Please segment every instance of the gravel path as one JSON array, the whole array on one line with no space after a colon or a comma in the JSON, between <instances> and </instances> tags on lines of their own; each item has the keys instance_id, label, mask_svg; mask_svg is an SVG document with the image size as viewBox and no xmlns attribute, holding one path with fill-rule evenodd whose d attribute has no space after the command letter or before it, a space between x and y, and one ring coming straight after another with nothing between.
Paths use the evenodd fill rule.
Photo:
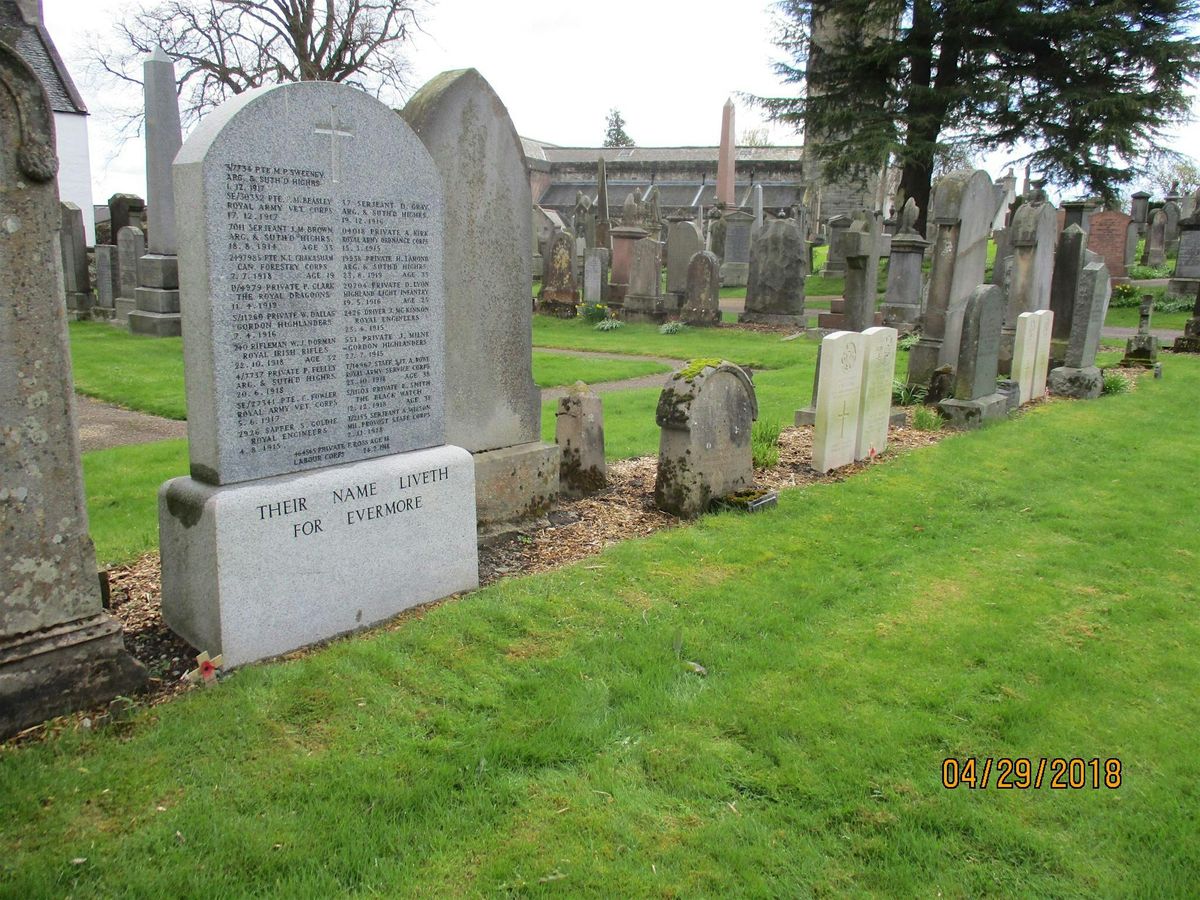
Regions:
<instances>
[{"instance_id":1,"label":"gravel path","mask_svg":"<svg viewBox=\"0 0 1200 900\"><path fill-rule=\"evenodd\" d=\"M169 439L186 438L187 434L186 422L168 419L113 406L76 393L76 414L81 451L86 452L126 445L147 443Z\"/></svg>"}]
</instances>

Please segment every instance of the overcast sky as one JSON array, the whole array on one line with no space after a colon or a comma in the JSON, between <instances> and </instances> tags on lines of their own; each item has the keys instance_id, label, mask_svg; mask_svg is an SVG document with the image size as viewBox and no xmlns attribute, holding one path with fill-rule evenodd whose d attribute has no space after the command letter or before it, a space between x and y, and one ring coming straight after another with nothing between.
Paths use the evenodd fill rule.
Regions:
<instances>
[{"instance_id":1,"label":"overcast sky","mask_svg":"<svg viewBox=\"0 0 1200 900\"><path fill-rule=\"evenodd\" d=\"M597 146L603 141L607 111L614 106L622 112L629 135L641 146L715 145L719 140L721 108L727 97L735 96L737 133L767 126L772 143L801 143L797 136L763 121L757 110L736 99L739 92L769 96L782 90L771 64L782 56L771 43L771 4L762 0L606 0L584 3L573 0L439 0L423 19L425 31L412 48L415 85L447 69L476 67L489 81L506 104L520 134L562 145ZM117 148L113 101L121 98L111 84L91 82L82 61L88 32L106 36L132 0L44 0L46 23L92 114L89 128L95 201L100 202L119 190L145 195L143 148L136 138ZM1200 123L1182 127L1171 143L1178 150L1200 157ZM1007 159L997 155L985 161L995 178Z\"/></svg>"}]
</instances>

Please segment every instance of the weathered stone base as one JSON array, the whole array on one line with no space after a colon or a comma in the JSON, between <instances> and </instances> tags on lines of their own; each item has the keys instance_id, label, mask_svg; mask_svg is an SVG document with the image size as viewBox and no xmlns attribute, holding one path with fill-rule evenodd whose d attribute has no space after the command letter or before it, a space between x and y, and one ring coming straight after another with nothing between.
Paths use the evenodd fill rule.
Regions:
<instances>
[{"instance_id":1,"label":"weathered stone base","mask_svg":"<svg viewBox=\"0 0 1200 900\"><path fill-rule=\"evenodd\" d=\"M535 310L538 314L567 319L577 317L577 304L573 303L565 303L554 301L539 301L535 306Z\"/></svg>"},{"instance_id":2,"label":"weathered stone base","mask_svg":"<svg viewBox=\"0 0 1200 900\"><path fill-rule=\"evenodd\" d=\"M941 364L940 357L942 346L942 341L929 338L923 336L910 350L907 383L911 385L918 385L922 387L928 387L935 372Z\"/></svg>"},{"instance_id":3,"label":"weathered stone base","mask_svg":"<svg viewBox=\"0 0 1200 900\"><path fill-rule=\"evenodd\" d=\"M145 670L125 649L120 625L106 614L100 614L41 631L9 638L0 643L0 739L6 738L26 727L75 710L104 703L118 695L135 693L144 686Z\"/></svg>"},{"instance_id":4,"label":"weathered stone base","mask_svg":"<svg viewBox=\"0 0 1200 900\"><path fill-rule=\"evenodd\" d=\"M181 315L177 313L159 313L135 309L128 314L128 325L131 332L159 337L180 336L182 332L181 325Z\"/></svg>"},{"instance_id":5,"label":"weathered stone base","mask_svg":"<svg viewBox=\"0 0 1200 900\"><path fill-rule=\"evenodd\" d=\"M940 402L938 408L951 428L967 430L977 428L988 421L1002 419L1008 412L1008 399L1004 394L995 393L976 400L967 400L947 399Z\"/></svg>"},{"instance_id":6,"label":"weathered stone base","mask_svg":"<svg viewBox=\"0 0 1200 900\"><path fill-rule=\"evenodd\" d=\"M635 294L627 294L624 299L624 303L619 316L622 321L633 323L663 324L668 316L668 310L665 305L662 297L651 297Z\"/></svg>"},{"instance_id":7,"label":"weathered stone base","mask_svg":"<svg viewBox=\"0 0 1200 900\"><path fill-rule=\"evenodd\" d=\"M795 426L815 426L816 406L809 406L796 411L794 421ZM907 423L907 417L904 409L900 407L892 407L889 412L888 427L904 427Z\"/></svg>"},{"instance_id":8,"label":"weathered stone base","mask_svg":"<svg viewBox=\"0 0 1200 900\"><path fill-rule=\"evenodd\" d=\"M1200 335L1194 336L1188 336L1186 335L1175 339L1172 349L1174 353L1200 353Z\"/></svg>"},{"instance_id":9,"label":"weathered stone base","mask_svg":"<svg viewBox=\"0 0 1200 900\"><path fill-rule=\"evenodd\" d=\"M1158 338L1152 335L1144 335L1138 334L1128 339L1124 356L1121 362L1121 366L1128 366L1148 368L1152 368L1157 360L1159 345Z\"/></svg>"},{"instance_id":10,"label":"weathered stone base","mask_svg":"<svg viewBox=\"0 0 1200 900\"><path fill-rule=\"evenodd\" d=\"M131 312L136 311L136 302L133 298L117 297L115 300L115 323L122 325L128 325L128 318Z\"/></svg>"},{"instance_id":11,"label":"weathered stone base","mask_svg":"<svg viewBox=\"0 0 1200 900\"><path fill-rule=\"evenodd\" d=\"M1103 379L1099 368L1093 366L1085 368L1056 367L1050 371L1048 378L1048 388L1054 395L1077 399L1094 399L1101 395L1103 387Z\"/></svg>"},{"instance_id":12,"label":"weathered stone base","mask_svg":"<svg viewBox=\"0 0 1200 900\"><path fill-rule=\"evenodd\" d=\"M1020 386L1019 382L1012 380L1001 380L997 382L997 392L1006 398L1006 411L1012 411L1020 407Z\"/></svg>"},{"instance_id":13,"label":"weathered stone base","mask_svg":"<svg viewBox=\"0 0 1200 900\"><path fill-rule=\"evenodd\" d=\"M163 618L174 631L199 650L222 654L227 668L274 656L388 619L402 610L478 586L473 461L466 449L447 445L331 467L218 487L183 477L166 482L159 493Z\"/></svg>"},{"instance_id":14,"label":"weathered stone base","mask_svg":"<svg viewBox=\"0 0 1200 900\"><path fill-rule=\"evenodd\" d=\"M797 314L775 314L746 311L738 314L738 323L794 326L801 330L805 330L807 319L803 313Z\"/></svg>"},{"instance_id":15,"label":"weathered stone base","mask_svg":"<svg viewBox=\"0 0 1200 900\"><path fill-rule=\"evenodd\" d=\"M882 308L883 326L895 328L902 335L913 333L917 330L920 313L920 308L912 306L895 304L897 305L886 305Z\"/></svg>"},{"instance_id":16,"label":"weathered stone base","mask_svg":"<svg viewBox=\"0 0 1200 900\"><path fill-rule=\"evenodd\" d=\"M1194 299L1200 289L1200 279L1186 278L1173 278L1169 280L1166 293L1168 297L1180 297L1190 299Z\"/></svg>"},{"instance_id":17,"label":"weathered stone base","mask_svg":"<svg viewBox=\"0 0 1200 900\"><path fill-rule=\"evenodd\" d=\"M178 259L175 255L147 254L139 258L137 268L138 286L143 287L161 289L179 289L178 264Z\"/></svg>"},{"instance_id":18,"label":"weathered stone base","mask_svg":"<svg viewBox=\"0 0 1200 900\"><path fill-rule=\"evenodd\" d=\"M147 312L175 314L180 313L180 291L176 289L168 289L140 286L135 291L135 301L138 310Z\"/></svg>"},{"instance_id":19,"label":"weathered stone base","mask_svg":"<svg viewBox=\"0 0 1200 900\"><path fill-rule=\"evenodd\" d=\"M720 309L710 309L684 306L680 312L680 318L685 324L695 327L710 327L720 324L722 317Z\"/></svg>"},{"instance_id":20,"label":"weathered stone base","mask_svg":"<svg viewBox=\"0 0 1200 900\"><path fill-rule=\"evenodd\" d=\"M749 263L737 263L727 262L722 264L720 271L721 283L723 287L745 287L748 283Z\"/></svg>"},{"instance_id":21,"label":"weathered stone base","mask_svg":"<svg viewBox=\"0 0 1200 900\"><path fill-rule=\"evenodd\" d=\"M66 292L66 306L70 318L77 320L85 320L91 318L91 310L94 305L94 297L90 294L79 292Z\"/></svg>"},{"instance_id":22,"label":"weathered stone base","mask_svg":"<svg viewBox=\"0 0 1200 900\"><path fill-rule=\"evenodd\" d=\"M554 443L530 442L473 454L476 489L476 518L478 525L485 526L533 515L547 508L558 495L560 476L560 448Z\"/></svg>"}]
</instances>

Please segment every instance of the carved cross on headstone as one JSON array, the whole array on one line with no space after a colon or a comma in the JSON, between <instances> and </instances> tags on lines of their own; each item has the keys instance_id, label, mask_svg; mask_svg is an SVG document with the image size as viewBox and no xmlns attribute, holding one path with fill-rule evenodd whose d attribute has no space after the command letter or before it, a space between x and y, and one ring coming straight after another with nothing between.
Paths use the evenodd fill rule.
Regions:
<instances>
[{"instance_id":1,"label":"carved cross on headstone","mask_svg":"<svg viewBox=\"0 0 1200 900\"><path fill-rule=\"evenodd\" d=\"M851 415L848 411L848 402L843 400L842 408L837 417L840 422L840 437L845 439L845 430L846 420Z\"/></svg>"},{"instance_id":2,"label":"carved cross on headstone","mask_svg":"<svg viewBox=\"0 0 1200 900\"><path fill-rule=\"evenodd\" d=\"M328 134L330 138L331 168L332 180L335 184L339 182L339 137L354 138L353 132L344 130L339 126L336 106L330 105L330 124L326 126L318 125L314 130L314 134Z\"/></svg>"}]
</instances>

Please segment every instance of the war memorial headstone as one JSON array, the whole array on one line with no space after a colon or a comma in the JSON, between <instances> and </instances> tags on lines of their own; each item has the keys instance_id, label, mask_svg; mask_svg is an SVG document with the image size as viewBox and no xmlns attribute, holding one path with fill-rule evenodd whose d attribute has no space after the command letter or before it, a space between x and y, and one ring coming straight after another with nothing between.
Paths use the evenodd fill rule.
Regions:
<instances>
[{"instance_id":1,"label":"war memorial headstone","mask_svg":"<svg viewBox=\"0 0 1200 900\"><path fill-rule=\"evenodd\" d=\"M791 219L780 219L769 222L755 241L752 248L744 311L739 316L739 323L787 325L802 329L806 326L805 309L805 284L807 273L806 243L796 222ZM726 270L722 267L722 280Z\"/></svg>"},{"instance_id":2,"label":"war memorial headstone","mask_svg":"<svg viewBox=\"0 0 1200 900\"><path fill-rule=\"evenodd\" d=\"M1107 268L1099 258L1091 254L1081 272L1071 315L1069 332L1062 350L1062 362L1049 372L1049 387L1054 394L1079 399L1092 399L1100 396L1103 386L1102 374L1094 363L1112 290ZM1051 358L1057 362L1059 351L1052 343ZM1056 313L1054 333L1057 343L1059 332Z\"/></svg>"},{"instance_id":3,"label":"war memorial headstone","mask_svg":"<svg viewBox=\"0 0 1200 900\"><path fill-rule=\"evenodd\" d=\"M753 484L752 426L758 415L756 395L752 382L744 370L728 361L696 360L670 374L660 395L655 419L660 428L660 447L655 488L655 502L658 507L679 516L690 517L702 514L714 499L747 489Z\"/></svg>"},{"instance_id":4,"label":"war memorial headstone","mask_svg":"<svg viewBox=\"0 0 1200 900\"><path fill-rule=\"evenodd\" d=\"M561 452L560 493L570 497L580 497L596 493L607 484L607 468L605 459L602 399L584 383L580 381L574 384L565 397L560 398L556 414L555 440Z\"/></svg>"},{"instance_id":5,"label":"war memorial headstone","mask_svg":"<svg viewBox=\"0 0 1200 900\"><path fill-rule=\"evenodd\" d=\"M1005 298L999 286L981 284L975 289L967 303L961 331L959 353L954 375L953 398L942 400L938 408L954 428L974 428L989 420L1002 417L1007 411L1007 398L996 391L1001 330L1005 311Z\"/></svg>"},{"instance_id":6,"label":"war memorial headstone","mask_svg":"<svg viewBox=\"0 0 1200 900\"><path fill-rule=\"evenodd\" d=\"M430 154L402 118L364 92L330 82L303 82L247 91L208 115L179 152L174 172L179 215L184 349L191 476L166 482L159 496L164 619L187 641L235 666L346 632L477 584L474 466L468 451L445 443L445 378L442 178Z\"/></svg>"},{"instance_id":7,"label":"war memorial headstone","mask_svg":"<svg viewBox=\"0 0 1200 900\"><path fill-rule=\"evenodd\" d=\"M939 179L936 185L930 220L934 228L932 265L929 278L921 339L910 351L908 378L909 384L928 385L936 368L956 364L965 305L977 286L983 283L994 200L991 179L984 170L953 172Z\"/></svg>"},{"instance_id":8,"label":"war memorial headstone","mask_svg":"<svg viewBox=\"0 0 1200 900\"><path fill-rule=\"evenodd\" d=\"M50 104L37 76L13 50L0 43L0 130L0 204L4 217L0 240L0 740L38 721L138 690L145 672L125 651L120 625L103 611L94 548L89 537L70 372L66 312L59 293L62 289L59 237L61 211L55 181L54 129Z\"/></svg>"},{"instance_id":9,"label":"war memorial headstone","mask_svg":"<svg viewBox=\"0 0 1200 900\"><path fill-rule=\"evenodd\" d=\"M889 422L892 416L892 391L895 368L898 334L895 328L874 326L862 331L863 364L862 385L856 441L855 459L862 460L876 456L886 450Z\"/></svg>"},{"instance_id":10,"label":"war memorial headstone","mask_svg":"<svg viewBox=\"0 0 1200 900\"><path fill-rule=\"evenodd\" d=\"M129 313L128 322L131 332L158 336L175 336L181 334L181 325L175 199L171 166L182 141L174 63L161 48L157 46L143 65L145 105L145 147L148 206L147 253L138 260L138 287L136 291L136 309Z\"/></svg>"},{"instance_id":11,"label":"war memorial headstone","mask_svg":"<svg viewBox=\"0 0 1200 900\"><path fill-rule=\"evenodd\" d=\"M853 463L856 459L865 352L864 336L854 332L838 331L824 337L821 343L816 392L812 458L812 467L822 473Z\"/></svg>"},{"instance_id":12,"label":"war memorial headstone","mask_svg":"<svg viewBox=\"0 0 1200 900\"><path fill-rule=\"evenodd\" d=\"M430 153L446 187L443 243L446 329L446 443L466 448L474 455L477 516L481 525L506 521L543 510L557 494L559 459L557 446L541 441L541 398L532 376L530 228L531 196L523 147L504 105L487 81L474 69L448 71L433 78L412 97L401 113Z\"/></svg>"},{"instance_id":13,"label":"war memorial headstone","mask_svg":"<svg viewBox=\"0 0 1200 900\"><path fill-rule=\"evenodd\" d=\"M720 276L720 264L716 255L708 251L701 251L693 255L688 268L686 299L680 313L683 323L692 326L714 326L721 322L721 312L719 304Z\"/></svg>"}]
</instances>

